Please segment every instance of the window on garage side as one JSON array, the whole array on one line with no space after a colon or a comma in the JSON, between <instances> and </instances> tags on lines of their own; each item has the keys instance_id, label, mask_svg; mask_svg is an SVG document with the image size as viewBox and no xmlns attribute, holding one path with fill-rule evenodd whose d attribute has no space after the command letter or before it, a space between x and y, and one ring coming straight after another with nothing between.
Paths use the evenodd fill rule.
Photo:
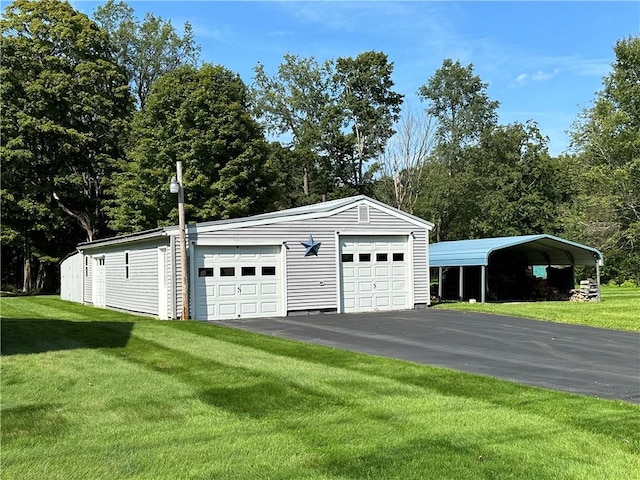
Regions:
<instances>
[{"instance_id":1,"label":"window on garage side","mask_svg":"<svg viewBox=\"0 0 640 480\"><path fill-rule=\"evenodd\" d=\"M263 266L261 270L263 276L275 276L276 274L276 267L274 266Z\"/></svg>"},{"instance_id":2,"label":"window on garage side","mask_svg":"<svg viewBox=\"0 0 640 480\"><path fill-rule=\"evenodd\" d=\"M87 256L84 257L85 271L85 277L89 277L89 257Z\"/></svg>"},{"instance_id":3,"label":"window on garage side","mask_svg":"<svg viewBox=\"0 0 640 480\"><path fill-rule=\"evenodd\" d=\"M220 276L223 277L231 277L235 276L235 267L221 267L220 270Z\"/></svg>"},{"instance_id":4,"label":"window on garage side","mask_svg":"<svg viewBox=\"0 0 640 480\"><path fill-rule=\"evenodd\" d=\"M125 251L124 254L124 259L125 275L125 279L129 279L130 277L130 255L129 251Z\"/></svg>"}]
</instances>

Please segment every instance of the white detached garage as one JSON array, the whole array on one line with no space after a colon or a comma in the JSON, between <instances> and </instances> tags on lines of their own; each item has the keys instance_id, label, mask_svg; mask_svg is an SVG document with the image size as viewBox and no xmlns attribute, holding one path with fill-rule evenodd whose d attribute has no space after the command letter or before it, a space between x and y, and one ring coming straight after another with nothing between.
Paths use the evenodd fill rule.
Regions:
<instances>
[{"instance_id":1,"label":"white detached garage","mask_svg":"<svg viewBox=\"0 0 640 480\"><path fill-rule=\"evenodd\" d=\"M419 308L429 304L428 236L432 224L360 194L353 197L251 217L187 225L187 249L190 317L200 320L211 320L304 314L320 312L357 312ZM80 244L78 250L82 263L75 258L74 265L82 265L82 302L154 315L162 318L178 318L181 307L180 257L177 227L167 227L142 233Z\"/></svg>"}]
</instances>

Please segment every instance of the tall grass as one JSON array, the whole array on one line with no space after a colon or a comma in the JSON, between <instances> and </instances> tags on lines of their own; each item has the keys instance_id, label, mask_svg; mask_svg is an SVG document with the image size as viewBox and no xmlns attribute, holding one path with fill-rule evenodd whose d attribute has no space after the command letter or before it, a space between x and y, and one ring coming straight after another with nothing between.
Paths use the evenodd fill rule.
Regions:
<instances>
[{"instance_id":1,"label":"tall grass","mask_svg":"<svg viewBox=\"0 0 640 480\"><path fill-rule=\"evenodd\" d=\"M407 479L637 479L640 453L638 406L543 390L488 378L294 342L193 322L159 321L66 303L54 298L0 298L2 321L2 479Z\"/></svg>"}]
</instances>

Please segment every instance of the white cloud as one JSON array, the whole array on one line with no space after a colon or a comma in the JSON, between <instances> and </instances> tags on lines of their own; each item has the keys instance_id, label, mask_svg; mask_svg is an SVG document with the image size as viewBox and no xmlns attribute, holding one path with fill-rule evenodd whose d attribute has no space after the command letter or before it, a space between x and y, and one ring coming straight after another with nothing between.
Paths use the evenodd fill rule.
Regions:
<instances>
[{"instance_id":1,"label":"white cloud","mask_svg":"<svg viewBox=\"0 0 640 480\"><path fill-rule=\"evenodd\" d=\"M552 71L548 71L538 70L533 73L522 73L517 76L514 83L517 85L524 85L530 81L535 82L543 82L551 79L557 75L561 69L557 68Z\"/></svg>"}]
</instances>

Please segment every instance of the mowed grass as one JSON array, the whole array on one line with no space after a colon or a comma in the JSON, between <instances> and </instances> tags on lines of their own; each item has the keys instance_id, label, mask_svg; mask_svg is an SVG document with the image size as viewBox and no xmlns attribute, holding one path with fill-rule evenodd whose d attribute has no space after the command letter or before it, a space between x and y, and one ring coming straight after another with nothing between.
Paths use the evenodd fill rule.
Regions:
<instances>
[{"instance_id":1,"label":"mowed grass","mask_svg":"<svg viewBox=\"0 0 640 480\"><path fill-rule=\"evenodd\" d=\"M640 287L601 286L601 302L571 302L567 301L553 302L530 302L473 304L466 302L443 303L434 306L434 308L441 308L498 314L564 323L577 324L611 329L640 332Z\"/></svg>"},{"instance_id":2,"label":"mowed grass","mask_svg":"<svg viewBox=\"0 0 640 480\"><path fill-rule=\"evenodd\" d=\"M588 479L629 480L638 478L640 451L639 406L619 401L610 401L522 386L489 378L283 340L195 322L160 321L64 302L55 297L1 298L2 334L2 479L326 479Z\"/></svg>"}]
</instances>

